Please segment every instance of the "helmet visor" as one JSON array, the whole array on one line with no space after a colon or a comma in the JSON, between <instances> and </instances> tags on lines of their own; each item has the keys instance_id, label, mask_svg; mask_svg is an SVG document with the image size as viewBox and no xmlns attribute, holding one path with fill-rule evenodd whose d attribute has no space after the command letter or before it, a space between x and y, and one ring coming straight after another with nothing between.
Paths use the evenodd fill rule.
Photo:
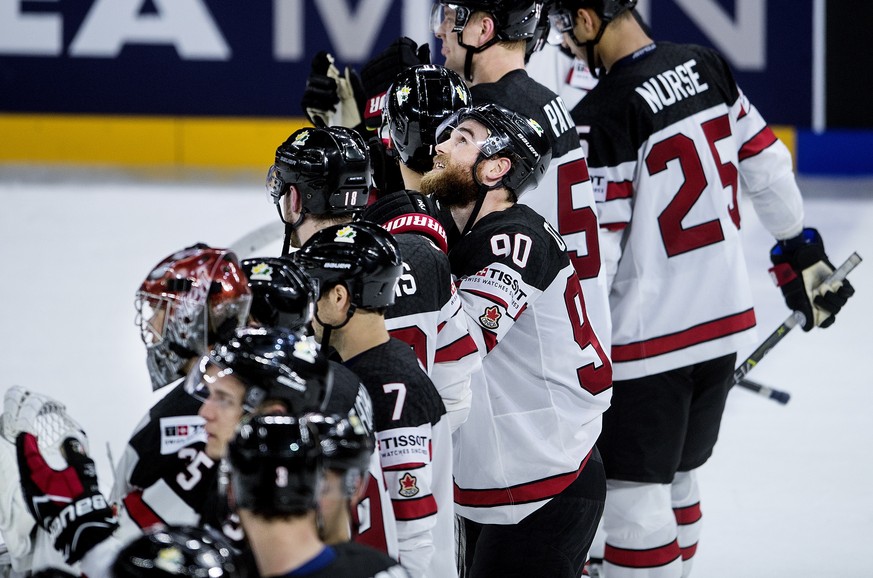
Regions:
<instances>
[{"instance_id":1,"label":"helmet visor","mask_svg":"<svg viewBox=\"0 0 873 578\"><path fill-rule=\"evenodd\" d=\"M434 34L441 32L446 33L458 33L462 32L468 21L473 11L468 7L457 4L441 2L435 2L432 7L431 16L431 28Z\"/></svg>"},{"instance_id":2,"label":"helmet visor","mask_svg":"<svg viewBox=\"0 0 873 578\"><path fill-rule=\"evenodd\" d=\"M558 46L563 43L563 34L572 32L574 23L572 14L567 9L555 9L550 12L548 17L550 26L547 41L550 45Z\"/></svg>"}]
</instances>

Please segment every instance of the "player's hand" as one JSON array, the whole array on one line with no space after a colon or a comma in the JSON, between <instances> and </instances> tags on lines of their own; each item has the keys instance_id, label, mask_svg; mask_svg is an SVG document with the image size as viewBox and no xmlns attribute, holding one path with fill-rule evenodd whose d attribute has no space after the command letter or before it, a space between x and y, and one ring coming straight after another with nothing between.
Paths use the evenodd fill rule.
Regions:
<instances>
[{"instance_id":1,"label":"player's hand","mask_svg":"<svg viewBox=\"0 0 873 578\"><path fill-rule=\"evenodd\" d=\"M428 44L417 45L413 40L407 37L400 37L391 44L382 52L365 64L361 71L361 77L363 84L365 101L364 108L364 118L367 128L374 130L378 129L381 123L381 116L385 93L398 74L412 66L420 64L430 64L430 48Z\"/></svg>"},{"instance_id":2,"label":"player's hand","mask_svg":"<svg viewBox=\"0 0 873 578\"><path fill-rule=\"evenodd\" d=\"M40 451L36 437L32 433L21 432L16 439L18 465L25 502L34 518L51 536L55 548L64 555L67 562L71 564L80 560L87 552L110 536L118 525L115 513L99 490L94 462L85 452L80 441L72 437L66 438L61 445L62 453L68 464L64 470L55 470L48 464Z\"/></svg>"},{"instance_id":3,"label":"player's hand","mask_svg":"<svg viewBox=\"0 0 873 578\"><path fill-rule=\"evenodd\" d=\"M781 289L788 307L803 314L805 321L802 326L804 331L809 331L815 326L826 328L833 324L836 315L854 293L854 289L847 280L826 284L822 283L836 269L827 258L821 237L816 229L806 228L797 237L777 242L770 252L771 260L774 265L770 270L775 282Z\"/></svg>"},{"instance_id":4,"label":"player's hand","mask_svg":"<svg viewBox=\"0 0 873 578\"><path fill-rule=\"evenodd\" d=\"M336 111L336 107L340 101L336 79L339 77L339 71L334 65L334 58L326 51L320 51L315 56L311 64L311 69L301 102L301 106L308 119L316 126L327 126L330 113Z\"/></svg>"}]
</instances>

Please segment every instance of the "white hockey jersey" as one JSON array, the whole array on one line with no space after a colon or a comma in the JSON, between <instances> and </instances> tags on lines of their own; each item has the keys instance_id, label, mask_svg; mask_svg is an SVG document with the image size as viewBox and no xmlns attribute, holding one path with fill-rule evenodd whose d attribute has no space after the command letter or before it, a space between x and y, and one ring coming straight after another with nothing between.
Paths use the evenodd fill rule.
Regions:
<instances>
[{"instance_id":1,"label":"white hockey jersey","mask_svg":"<svg viewBox=\"0 0 873 578\"><path fill-rule=\"evenodd\" d=\"M449 254L470 329L483 357L483 371L473 376L473 402L469 419L455 433L454 477L456 512L469 519L485 524L515 524L565 489L579 475L601 431L601 415L610 404L612 376L611 365L589 323L585 299L561 238L541 216L525 205L516 206L484 216Z\"/></svg>"},{"instance_id":2,"label":"white hockey jersey","mask_svg":"<svg viewBox=\"0 0 873 578\"><path fill-rule=\"evenodd\" d=\"M555 227L567 246L568 254L580 280L591 323L604 350L609 353L612 323L609 308L607 278L600 253L599 228L594 196L584 152L579 145L574 123L561 98L544 86L531 79L524 70L516 70L506 74L496 82L476 85L470 88L475 104L494 103L534 119L544 127L552 145L552 159L549 167L538 187L523 194L518 202L531 207Z\"/></svg>"},{"instance_id":3,"label":"white hockey jersey","mask_svg":"<svg viewBox=\"0 0 873 578\"><path fill-rule=\"evenodd\" d=\"M601 236L611 283L610 301L613 320L612 357L616 379L627 380L686 366L734 352L754 339L755 316L741 242L738 194L749 193L764 224L779 238L799 233L802 227L802 202L792 174L790 155L737 87L726 63L711 49L658 42L618 62L572 112L587 150L601 226L613 233Z\"/></svg>"}]
</instances>

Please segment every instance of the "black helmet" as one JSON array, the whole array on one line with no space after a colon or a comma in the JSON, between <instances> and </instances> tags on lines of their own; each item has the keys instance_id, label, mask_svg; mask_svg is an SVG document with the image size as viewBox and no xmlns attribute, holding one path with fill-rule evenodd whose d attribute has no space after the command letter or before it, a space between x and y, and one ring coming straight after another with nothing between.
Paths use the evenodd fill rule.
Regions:
<instances>
[{"instance_id":1,"label":"black helmet","mask_svg":"<svg viewBox=\"0 0 873 578\"><path fill-rule=\"evenodd\" d=\"M437 133L438 143L449 136L450 131L466 120L470 119L480 122L489 130L489 135L480 146L480 159L486 159L495 155L508 156L512 161L512 167L502 180L502 185L513 192L519 197L528 190L537 186L548 168L552 156L550 143L543 129L536 120L521 115L496 104L489 103L461 110L443 122Z\"/></svg>"},{"instance_id":2,"label":"black helmet","mask_svg":"<svg viewBox=\"0 0 873 578\"><path fill-rule=\"evenodd\" d=\"M580 8L592 8L605 24L626 10L632 9L637 5L637 0L556 0L562 9L568 10L573 14Z\"/></svg>"},{"instance_id":3,"label":"black helmet","mask_svg":"<svg viewBox=\"0 0 873 578\"><path fill-rule=\"evenodd\" d=\"M374 450L374 437L366 429L353 408L346 417L335 415L310 414L307 418L318 427L325 467L343 471L352 470L364 472L368 469L371 455Z\"/></svg>"},{"instance_id":4,"label":"black helmet","mask_svg":"<svg viewBox=\"0 0 873 578\"><path fill-rule=\"evenodd\" d=\"M298 264L288 257L247 258L240 263L247 277L252 296L250 315L256 323L272 327L279 327L295 331L308 325L312 320L317 296L313 282L306 273Z\"/></svg>"},{"instance_id":5,"label":"black helmet","mask_svg":"<svg viewBox=\"0 0 873 578\"><path fill-rule=\"evenodd\" d=\"M321 475L321 459L322 451L318 428L305 417L297 418L289 415L256 416L241 426L228 448L228 457L231 468L231 484L237 507L248 509L259 515L268 517L287 514L299 515L316 508L318 482Z\"/></svg>"},{"instance_id":6,"label":"black helmet","mask_svg":"<svg viewBox=\"0 0 873 578\"><path fill-rule=\"evenodd\" d=\"M504 41L527 40L533 36L541 14L542 0L455 0L451 2L440 2L455 8L455 26L452 31L458 33L462 32L473 12L480 11L489 13L495 22L496 41Z\"/></svg>"},{"instance_id":7,"label":"black helmet","mask_svg":"<svg viewBox=\"0 0 873 578\"><path fill-rule=\"evenodd\" d=\"M457 73L438 65L416 65L408 68L397 76L387 93L383 122L387 125L393 146L405 165L421 174L432 169L435 143L435 131L443 120L457 110L472 105L472 97L465 83Z\"/></svg>"},{"instance_id":8,"label":"black helmet","mask_svg":"<svg viewBox=\"0 0 873 578\"><path fill-rule=\"evenodd\" d=\"M203 400L209 395L207 383L221 377L231 375L240 381L246 388L243 405L245 411L252 412L265 400L281 400L290 412L320 411L328 398L333 384L333 372L327 359L320 351L313 339L286 329L265 327L255 328L250 327L237 329L234 336L224 344L219 344L206 356L202 358L199 365L188 377L193 395ZM217 373L207 371L210 364L218 369Z\"/></svg>"},{"instance_id":9,"label":"black helmet","mask_svg":"<svg viewBox=\"0 0 873 578\"><path fill-rule=\"evenodd\" d=\"M267 176L267 189L284 222L291 225L283 211L281 197L287 193L289 185L295 185L301 193L303 213L318 215L350 214L360 210L367 205L371 180L369 155L367 147L360 135L352 129L337 126L322 128L304 128L295 132L276 150L275 163L270 169Z\"/></svg>"},{"instance_id":10,"label":"black helmet","mask_svg":"<svg viewBox=\"0 0 873 578\"><path fill-rule=\"evenodd\" d=\"M377 225L364 220L344 225L335 225L321 230L311 237L303 247L293 255L312 278L317 279L321 292L341 283L349 290L351 302L358 308L377 309L393 305L395 298L395 288L402 273L402 263L398 245L392 234Z\"/></svg>"},{"instance_id":11,"label":"black helmet","mask_svg":"<svg viewBox=\"0 0 873 578\"><path fill-rule=\"evenodd\" d=\"M174 577L231 578L246 577L254 574L249 572L242 558L230 544L222 536L199 527L189 526L179 527L157 527L147 531L141 536L132 541L119 552L112 566L112 575L116 578L169 578Z\"/></svg>"}]
</instances>

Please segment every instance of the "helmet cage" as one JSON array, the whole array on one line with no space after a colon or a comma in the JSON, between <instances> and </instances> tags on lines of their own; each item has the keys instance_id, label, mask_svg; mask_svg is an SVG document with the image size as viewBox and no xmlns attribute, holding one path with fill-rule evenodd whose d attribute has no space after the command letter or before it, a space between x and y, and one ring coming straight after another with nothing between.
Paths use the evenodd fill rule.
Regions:
<instances>
[{"instance_id":1,"label":"helmet cage","mask_svg":"<svg viewBox=\"0 0 873 578\"><path fill-rule=\"evenodd\" d=\"M136 315L135 320L147 352L147 364L154 391L183 376L182 369L189 358L205 354L210 343L246 322L251 304L251 295L246 278L234 254L224 249L214 249L199 244L168 256L151 271L136 293L135 301Z\"/></svg>"}]
</instances>

